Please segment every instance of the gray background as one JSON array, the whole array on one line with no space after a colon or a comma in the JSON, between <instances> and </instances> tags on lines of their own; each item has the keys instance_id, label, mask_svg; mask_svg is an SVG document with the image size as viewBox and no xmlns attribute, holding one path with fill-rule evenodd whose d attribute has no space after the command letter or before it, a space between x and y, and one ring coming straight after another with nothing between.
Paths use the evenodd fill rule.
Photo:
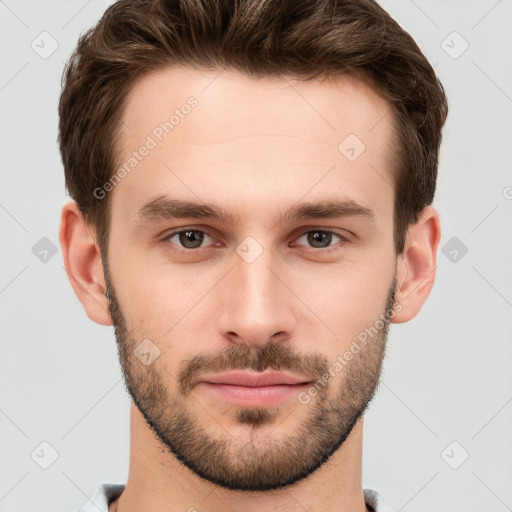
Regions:
<instances>
[{"instance_id":1,"label":"gray background","mask_svg":"<svg viewBox=\"0 0 512 512\"><path fill-rule=\"evenodd\" d=\"M450 112L444 135L437 195L434 204L440 210L443 230L435 286L422 312L410 323L392 326L381 386L365 421L363 484L381 491L394 511L500 512L512 509L512 314L512 0L456 0L386 0L381 3L415 38L441 77L449 98ZM57 108L63 64L75 45L79 34L96 22L109 1L52 1L0 1L0 131L2 185L0 189L0 218L2 238L0 289L2 335L0 427L0 512L74 511L84 504L100 483L127 481L129 451L129 400L123 386L112 327L98 326L87 318L67 279L58 242L58 224L62 204L67 200L57 141Z\"/></svg>"}]
</instances>

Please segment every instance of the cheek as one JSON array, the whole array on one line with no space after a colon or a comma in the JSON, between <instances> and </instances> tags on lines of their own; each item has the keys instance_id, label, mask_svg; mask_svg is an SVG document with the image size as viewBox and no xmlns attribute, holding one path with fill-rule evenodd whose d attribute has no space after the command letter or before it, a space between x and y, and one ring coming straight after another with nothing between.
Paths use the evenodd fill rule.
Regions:
<instances>
[{"instance_id":1,"label":"cheek","mask_svg":"<svg viewBox=\"0 0 512 512\"><path fill-rule=\"evenodd\" d=\"M180 266L167 263L150 264L141 257L137 262L133 256L131 262L121 261L115 273L119 276L125 276L116 287L119 300L131 325L135 326L135 335L151 337L159 341L162 350L167 350L175 338L184 346L189 347L199 340L199 331L204 333L205 323L213 318L212 298L215 294L215 284L223 274L209 269L199 271L196 267L184 265Z\"/></svg>"},{"instance_id":2,"label":"cheek","mask_svg":"<svg viewBox=\"0 0 512 512\"><path fill-rule=\"evenodd\" d=\"M330 268L327 275L318 274L313 278L305 280L301 278L301 286L296 289L296 293L311 309L311 317L317 315L321 322L335 338L333 342L336 355L345 349L358 334L374 324L380 314L384 312L390 286L394 272L393 264L367 266L359 263Z\"/></svg>"}]
</instances>

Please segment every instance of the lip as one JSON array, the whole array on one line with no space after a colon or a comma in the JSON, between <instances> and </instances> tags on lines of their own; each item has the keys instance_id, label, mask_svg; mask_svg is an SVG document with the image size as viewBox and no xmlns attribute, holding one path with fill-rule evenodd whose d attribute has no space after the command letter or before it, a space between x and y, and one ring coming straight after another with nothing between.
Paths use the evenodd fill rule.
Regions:
<instances>
[{"instance_id":1,"label":"lip","mask_svg":"<svg viewBox=\"0 0 512 512\"><path fill-rule=\"evenodd\" d=\"M256 373L241 371L236 371L218 375L205 376L198 382L199 388L205 390L214 396L233 405L248 407L267 407L297 396L299 392L311 385L311 381L288 374L272 372Z\"/></svg>"},{"instance_id":2,"label":"lip","mask_svg":"<svg viewBox=\"0 0 512 512\"><path fill-rule=\"evenodd\" d=\"M237 386L256 387L282 385L290 385L311 383L308 379L294 376L289 374L278 372L259 372L237 371L234 371L221 374L208 375L201 378L198 382L203 382L215 384L228 384Z\"/></svg>"}]
</instances>

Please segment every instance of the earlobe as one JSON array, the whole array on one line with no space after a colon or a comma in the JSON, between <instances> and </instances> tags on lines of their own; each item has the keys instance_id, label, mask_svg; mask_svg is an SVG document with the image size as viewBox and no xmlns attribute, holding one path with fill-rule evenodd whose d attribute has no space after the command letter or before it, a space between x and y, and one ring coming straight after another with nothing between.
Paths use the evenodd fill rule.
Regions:
<instances>
[{"instance_id":1,"label":"earlobe","mask_svg":"<svg viewBox=\"0 0 512 512\"><path fill-rule=\"evenodd\" d=\"M409 227L403 253L399 257L397 263L397 288L395 300L400 306L391 321L395 323L401 323L409 321L418 314L430 293L434 284L437 258L437 251L441 235L441 231L439 214L433 206L428 206L423 209L417 222Z\"/></svg>"},{"instance_id":2,"label":"earlobe","mask_svg":"<svg viewBox=\"0 0 512 512\"><path fill-rule=\"evenodd\" d=\"M86 313L90 319L99 324L108 326L112 324L104 291L106 287L103 271L103 267L99 248L89 229L75 201L70 201L63 206L60 223L59 236L66 272L72 286Z\"/></svg>"}]
</instances>

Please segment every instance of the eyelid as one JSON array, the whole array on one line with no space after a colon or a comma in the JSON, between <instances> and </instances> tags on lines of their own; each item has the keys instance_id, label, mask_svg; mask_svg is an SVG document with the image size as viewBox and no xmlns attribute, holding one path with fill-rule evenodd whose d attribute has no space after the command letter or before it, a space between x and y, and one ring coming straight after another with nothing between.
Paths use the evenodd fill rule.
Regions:
<instances>
[{"instance_id":1,"label":"eyelid","mask_svg":"<svg viewBox=\"0 0 512 512\"><path fill-rule=\"evenodd\" d=\"M295 239L307 233L317 231L334 234L340 237L348 240L354 236L351 232L345 229L329 227L324 227L312 225L313 226L304 226L295 231L292 235Z\"/></svg>"}]
</instances>

